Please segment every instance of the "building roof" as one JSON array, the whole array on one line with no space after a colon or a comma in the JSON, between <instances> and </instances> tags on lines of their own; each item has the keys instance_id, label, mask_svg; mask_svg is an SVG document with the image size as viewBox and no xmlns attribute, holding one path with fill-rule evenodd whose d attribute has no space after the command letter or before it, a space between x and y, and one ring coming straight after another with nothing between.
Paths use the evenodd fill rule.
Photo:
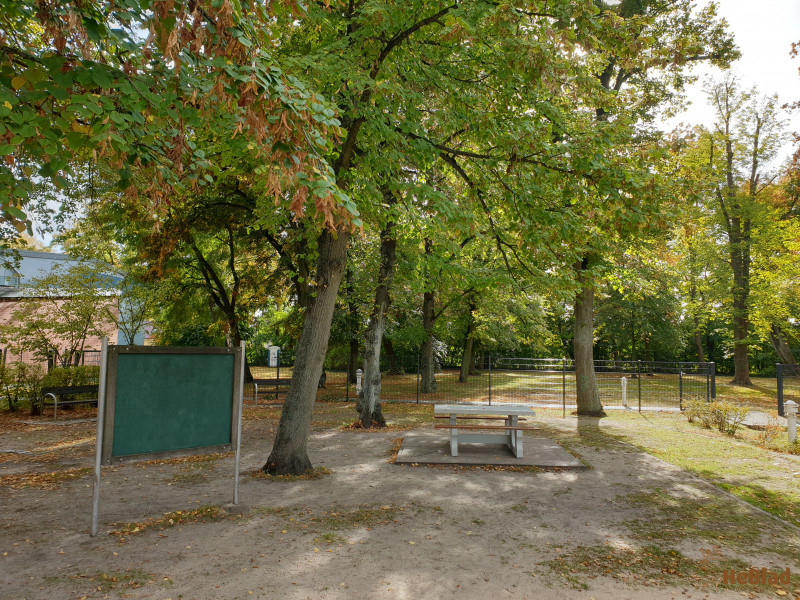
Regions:
<instances>
[{"instance_id":1,"label":"building roof","mask_svg":"<svg viewBox=\"0 0 800 600\"><path fill-rule=\"evenodd\" d=\"M21 298L30 296L24 290L20 289L22 285L27 280L48 275L57 266L66 266L77 265L80 261L74 259L67 254L59 253L24 250L0 250L0 300ZM115 279L119 279L115 275L109 275ZM20 258L16 262L16 256ZM110 266L106 265L110 271Z\"/></svg>"}]
</instances>

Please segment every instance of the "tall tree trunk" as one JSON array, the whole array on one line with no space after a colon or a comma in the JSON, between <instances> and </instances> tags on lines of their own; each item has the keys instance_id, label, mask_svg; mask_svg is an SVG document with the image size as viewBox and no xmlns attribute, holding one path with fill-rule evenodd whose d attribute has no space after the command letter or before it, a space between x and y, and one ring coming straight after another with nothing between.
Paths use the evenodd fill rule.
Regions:
<instances>
[{"instance_id":1,"label":"tall tree trunk","mask_svg":"<svg viewBox=\"0 0 800 600\"><path fill-rule=\"evenodd\" d=\"M226 346L230 348L237 348L240 346L242 339L238 318L235 314L227 314L226 317L227 325L225 333L226 341ZM254 378L253 378L248 358L245 351L245 382L248 383L252 382Z\"/></svg>"},{"instance_id":2,"label":"tall tree trunk","mask_svg":"<svg viewBox=\"0 0 800 600\"><path fill-rule=\"evenodd\" d=\"M357 337L352 337L349 342L348 361L348 376L350 384L357 384L357 371L359 367L358 363L359 353L359 343Z\"/></svg>"},{"instance_id":3,"label":"tall tree trunk","mask_svg":"<svg viewBox=\"0 0 800 600\"><path fill-rule=\"evenodd\" d=\"M585 273L589 261L585 259L575 265L580 290L576 296L574 311L575 322L574 339L574 353L576 384L577 410L579 415L600 416L604 414L596 383L593 354L593 303L594 289L587 277Z\"/></svg>"},{"instance_id":4,"label":"tall tree trunk","mask_svg":"<svg viewBox=\"0 0 800 600\"><path fill-rule=\"evenodd\" d=\"M699 331L699 327L698 329L697 326L694 335L694 340L696 352L697 354L698 362L705 362L702 341L702 337Z\"/></svg>"},{"instance_id":5,"label":"tall tree trunk","mask_svg":"<svg viewBox=\"0 0 800 600\"><path fill-rule=\"evenodd\" d=\"M733 269L733 305L734 361L735 374L731 383L735 385L748 386L752 385L749 373L748 341L749 327L749 313L748 309L749 291L749 253L745 247L746 242L741 235L735 235L731 240L731 262ZM734 233L738 233L738 218L731 219L736 223Z\"/></svg>"},{"instance_id":6,"label":"tall tree trunk","mask_svg":"<svg viewBox=\"0 0 800 600\"><path fill-rule=\"evenodd\" d=\"M423 393L435 393L437 388L437 383L435 378L434 351L435 300L435 294L434 290L424 291L422 311L423 327L425 334L425 338L423 342L421 353L421 359L420 390ZM424 239L425 256L429 257L432 253L433 242L429 239ZM425 285L430 285L433 283L426 278Z\"/></svg>"},{"instance_id":7,"label":"tall tree trunk","mask_svg":"<svg viewBox=\"0 0 800 600\"><path fill-rule=\"evenodd\" d=\"M357 384L357 377L359 350L359 344L358 333L359 327L358 308L355 299L355 294L352 270L348 268L345 275L347 301L348 309L348 317L347 321L350 332L348 363L348 379L351 384Z\"/></svg>"},{"instance_id":8,"label":"tall tree trunk","mask_svg":"<svg viewBox=\"0 0 800 600\"><path fill-rule=\"evenodd\" d=\"M421 393L435 393L437 388L437 383L435 377L434 336L434 326L435 322L434 307L435 295L433 291L425 291L423 297L423 305L422 309L423 325L425 333L425 338L422 346L420 388Z\"/></svg>"},{"instance_id":9,"label":"tall tree trunk","mask_svg":"<svg viewBox=\"0 0 800 600\"><path fill-rule=\"evenodd\" d=\"M468 320L462 356L460 373L459 378L459 383L466 383L471 370L472 360L473 337L475 326L474 316L473 314L476 309L476 303L474 297L471 295L468 307Z\"/></svg>"},{"instance_id":10,"label":"tall tree trunk","mask_svg":"<svg viewBox=\"0 0 800 600\"><path fill-rule=\"evenodd\" d=\"M388 365L388 375L401 375L404 371L399 363L392 343L390 339L384 337L383 342L384 348L386 352L386 357Z\"/></svg>"},{"instance_id":11,"label":"tall tree trunk","mask_svg":"<svg viewBox=\"0 0 800 600\"><path fill-rule=\"evenodd\" d=\"M772 325L770 332L770 340L782 364L796 365L797 362L792 353L791 349L784 339L782 332L777 325Z\"/></svg>"},{"instance_id":12,"label":"tall tree trunk","mask_svg":"<svg viewBox=\"0 0 800 600\"><path fill-rule=\"evenodd\" d=\"M302 474L312 466L307 454L307 439L311 422L313 407L329 338L331 325L337 294L346 266L346 255L349 233L341 230L337 236L325 230L320 236L318 245L319 253L315 283L316 295L305 313L302 332L298 341L293 372L271 454L262 469L270 474Z\"/></svg>"},{"instance_id":13,"label":"tall tree trunk","mask_svg":"<svg viewBox=\"0 0 800 600\"><path fill-rule=\"evenodd\" d=\"M380 260L379 275L371 314L365 337L364 369L362 387L356 407L363 427L368 428L373 426L384 427L386 422L382 414L380 403L381 376L380 367L380 353L382 340L385 329L386 313L389 303L389 290L392 282L396 253L396 240L392 232L393 224L390 220L381 233ZM393 197L387 189L383 196L393 204Z\"/></svg>"}]
</instances>

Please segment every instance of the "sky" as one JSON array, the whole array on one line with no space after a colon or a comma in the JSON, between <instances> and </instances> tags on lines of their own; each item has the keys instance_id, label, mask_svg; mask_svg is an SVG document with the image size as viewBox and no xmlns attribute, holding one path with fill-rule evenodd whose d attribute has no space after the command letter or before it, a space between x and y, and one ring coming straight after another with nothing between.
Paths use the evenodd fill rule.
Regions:
<instances>
[{"instance_id":1,"label":"sky","mask_svg":"<svg viewBox=\"0 0 800 600\"><path fill-rule=\"evenodd\" d=\"M756 85L760 93L769 95L777 93L781 104L800 101L800 58L790 58L791 42L800 42L800 0L717 0L719 17L725 18L743 57L732 65L732 72L739 78L744 90ZM694 73L703 75L698 83L687 89L687 96L691 102L688 111L666 122L668 127L681 122L692 125L709 124L714 122L713 111L708 107L702 87L703 77L709 75L718 79L723 77L722 71L710 66L695 67ZM789 131L800 131L800 110L793 114L785 114ZM788 157L792 151L792 144L786 144L782 150L782 158ZM701 0L697 3L702 6L708 2Z\"/></svg>"}]
</instances>

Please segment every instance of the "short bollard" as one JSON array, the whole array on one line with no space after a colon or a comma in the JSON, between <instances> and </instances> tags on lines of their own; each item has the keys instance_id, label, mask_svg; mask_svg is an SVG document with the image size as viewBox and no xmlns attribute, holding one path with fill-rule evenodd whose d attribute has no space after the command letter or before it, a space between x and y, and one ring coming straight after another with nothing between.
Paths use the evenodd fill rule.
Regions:
<instances>
[{"instance_id":1,"label":"short bollard","mask_svg":"<svg viewBox=\"0 0 800 600\"><path fill-rule=\"evenodd\" d=\"M627 409L628 408L627 399L627 378L623 376L621 379L622 401L623 407Z\"/></svg>"},{"instance_id":2,"label":"short bollard","mask_svg":"<svg viewBox=\"0 0 800 600\"><path fill-rule=\"evenodd\" d=\"M795 401L790 400L784 403L784 410L787 418L788 436L790 443L795 443L797 439L797 417L798 405Z\"/></svg>"},{"instance_id":3,"label":"short bollard","mask_svg":"<svg viewBox=\"0 0 800 600\"><path fill-rule=\"evenodd\" d=\"M356 394L360 394L362 389L362 376L363 372L362 369L357 369L356 372Z\"/></svg>"}]
</instances>

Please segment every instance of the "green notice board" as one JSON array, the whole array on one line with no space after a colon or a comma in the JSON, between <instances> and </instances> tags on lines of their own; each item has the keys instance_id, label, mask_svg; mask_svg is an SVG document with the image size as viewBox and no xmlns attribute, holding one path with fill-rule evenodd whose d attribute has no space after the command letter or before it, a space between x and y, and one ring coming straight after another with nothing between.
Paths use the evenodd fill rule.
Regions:
<instances>
[{"instance_id":1,"label":"green notice board","mask_svg":"<svg viewBox=\"0 0 800 600\"><path fill-rule=\"evenodd\" d=\"M239 399L239 372L241 365L241 352L236 349L220 348L195 348L110 346L106 394L107 404L104 428L103 461L131 459L144 455L168 456L183 453L191 449L225 449L231 447L238 421Z\"/></svg>"}]
</instances>

